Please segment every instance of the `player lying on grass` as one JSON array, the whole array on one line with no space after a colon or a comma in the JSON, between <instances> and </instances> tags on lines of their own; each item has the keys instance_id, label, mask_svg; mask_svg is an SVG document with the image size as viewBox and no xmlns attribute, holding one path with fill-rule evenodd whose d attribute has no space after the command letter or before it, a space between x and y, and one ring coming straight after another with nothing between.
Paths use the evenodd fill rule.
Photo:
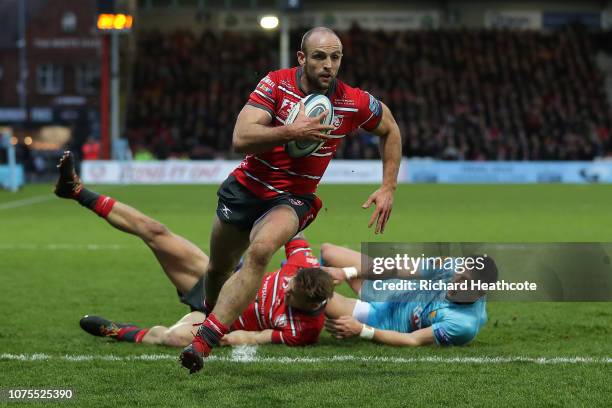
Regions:
<instances>
[{"instance_id":1,"label":"player lying on grass","mask_svg":"<svg viewBox=\"0 0 612 408\"><path fill-rule=\"evenodd\" d=\"M417 346L433 344L442 345L464 345L473 340L487 320L485 292L472 290L410 290L376 293L381 286L379 281L376 287L373 280L362 279L373 277L361 271L362 253L330 244L322 244L321 253L324 264L345 267L343 268L325 268L338 281L346 280L352 289L363 298L369 298L377 301L366 301L350 298L334 293L326 308L326 328L337 340L357 336L393 346ZM493 259L484 257L482 270L473 269L458 273L451 269L421 270L414 274L398 272L402 279L418 279L459 283L464 281L477 280L489 283L497 281L497 268Z\"/></svg>"},{"instance_id":2,"label":"player lying on grass","mask_svg":"<svg viewBox=\"0 0 612 408\"><path fill-rule=\"evenodd\" d=\"M204 321L204 275L209 259L196 245L168 230L165 226L134 209L109 197L97 194L85 188L74 170L73 155L66 151L58 164L60 175L55 190L57 196L76 200L103 218L116 229L138 236L153 252L167 276L176 288L181 302L189 306L192 311L170 327L158 326L143 328L130 324L121 324L96 316L85 316L80 322L81 327L90 334L131 342L183 347L189 344L193 338L194 324ZM302 236L298 236L285 245L286 261L280 270L265 275L256 298L231 326L232 331L224 336L221 342L225 345L273 343L300 346L315 343L324 325L324 308L327 301L332 295L334 286L331 276L319 268L318 259L313 256L306 240Z\"/></svg>"}]
</instances>

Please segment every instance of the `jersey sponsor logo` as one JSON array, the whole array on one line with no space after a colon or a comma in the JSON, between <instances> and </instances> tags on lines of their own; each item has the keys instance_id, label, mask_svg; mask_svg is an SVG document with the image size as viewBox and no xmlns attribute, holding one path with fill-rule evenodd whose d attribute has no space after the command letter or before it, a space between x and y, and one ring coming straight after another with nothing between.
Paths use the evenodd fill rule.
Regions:
<instances>
[{"instance_id":1,"label":"jersey sponsor logo","mask_svg":"<svg viewBox=\"0 0 612 408\"><path fill-rule=\"evenodd\" d=\"M271 88L261 83L260 83L257 88L265 92L270 95L272 95L273 92Z\"/></svg>"},{"instance_id":2,"label":"jersey sponsor logo","mask_svg":"<svg viewBox=\"0 0 612 408\"><path fill-rule=\"evenodd\" d=\"M262 307L265 302L266 302L267 298L267 295L268 285L272 276L273 275L270 275L266 277L262 286L261 293L261 299ZM263 306L262 309L263 311Z\"/></svg>"},{"instance_id":3,"label":"jersey sponsor logo","mask_svg":"<svg viewBox=\"0 0 612 408\"><path fill-rule=\"evenodd\" d=\"M334 106L337 105L355 105L355 101L351 99L342 98L338 98L334 100Z\"/></svg>"},{"instance_id":4,"label":"jersey sponsor logo","mask_svg":"<svg viewBox=\"0 0 612 408\"><path fill-rule=\"evenodd\" d=\"M442 328L438 327L434 329L434 335L435 337L441 345L450 345L452 344L452 340L450 335Z\"/></svg>"},{"instance_id":5,"label":"jersey sponsor logo","mask_svg":"<svg viewBox=\"0 0 612 408\"><path fill-rule=\"evenodd\" d=\"M284 113L286 117L290 111L296 103L296 102L290 100L286 98L282 98L284 99L281 102L281 106L279 110L279 114Z\"/></svg>"},{"instance_id":6,"label":"jersey sponsor logo","mask_svg":"<svg viewBox=\"0 0 612 408\"><path fill-rule=\"evenodd\" d=\"M372 95L368 94L369 98L369 109L373 115L374 116L379 116L380 113L382 108L381 107L381 103L375 98Z\"/></svg>"},{"instance_id":7,"label":"jersey sponsor logo","mask_svg":"<svg viewBox=\"0 0 612 408\"><path fill-rule=\"evenodd\" d=\"M344 115L334 115L332 122L332 126L333 126L337 129L341 127L344 117Z\"/></svg>"},{"instance_id":8,"label":"jersey sponsor logo","mask_svg":"<svg viewBox=\"0 0 612 408\"><path fill-rule=\"evenodd\" d=\"M273 88L274 86L275 88L276 84L274 81L273 82L269 76L265 76L260 82L260 83L264 83L268 85Z\"/></svg>"}]
</instances>

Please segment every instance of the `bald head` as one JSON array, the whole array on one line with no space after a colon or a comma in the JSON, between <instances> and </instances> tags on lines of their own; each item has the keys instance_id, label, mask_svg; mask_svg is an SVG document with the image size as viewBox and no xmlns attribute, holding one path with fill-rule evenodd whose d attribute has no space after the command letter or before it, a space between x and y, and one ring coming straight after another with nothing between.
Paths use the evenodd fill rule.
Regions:
<instances>
[{"instance_id":1,"label":"bald head","mask_svg":"<svg viewBox=\"0 0 612 408\"><path fill-rule=\"evenodd\" d=\"M342 45L338 36L334 31L329 28L325 27L314 27L306 32L302 37L300 49L303 53L307 53L307 50L311 44L323 39L329 39L329 37L335 37L340 45Z\"/></svg>"},{"instance_id":2,"label":"bald head","mask_svg":"<svg viewBox=\"0 0 612 408\"><path fill-rule=\"evenodd\" d=\"M333 30L325 27L315 27L305 33L302 39L301 46L301 50L297 52L298 63L303 69L300 86L307 93L316 91L322 93L326 92L335 79L341 64L342 54L342 45L340 39Z\"/></svg>"}]
</instances>

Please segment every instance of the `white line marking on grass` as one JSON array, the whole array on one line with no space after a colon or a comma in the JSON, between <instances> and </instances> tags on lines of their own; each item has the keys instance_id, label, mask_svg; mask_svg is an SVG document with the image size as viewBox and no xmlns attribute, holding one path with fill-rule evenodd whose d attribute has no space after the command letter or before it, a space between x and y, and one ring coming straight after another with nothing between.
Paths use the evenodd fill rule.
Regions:
<instances>
[{"instance_id":1,"label":"white line marking on grass","mask_svg":"<svg viewBox=\"0 0 612 408\"><path fill-rule=\"evenodd\" d=\"M231 360L238 362L248 362L255 361L256 357L257 350L257 346L249 345L239 345L232 348L232 353Z\"/></svg>"},{"instance_id":2,"label":"white line marking on grass","mask_svg":"<svg viewBox=\"0 0 612 408\"><path fill-rule=\"evenodd\" d=\"M2 204L0 204L0 210L4 210L16 208L44 202L53 200L57 197L52 194L46 194L23 199L10 201Z\"/></svg>"},{"instance_id":3,"label":"white line marking on grass","mask_svg":"<svg viewBox=\"0 0 612 408\"><path fill-rule=\"evenodd\" d=\"M56 251L79 250L97 251L104 250L122 250L130 247L116 244L77 244L67 243L45 244L15 244L9 243L7 244L0 244L0 251L29 250L43 250Z\"/></svg>"},{"instance_id":4,"label":"white line marking on grass","mask_svg":"<svg viewBox=\"0 0 612 408\"><path fill-rule=\"evenodd\" d=\"M527 363L542 365L567 364L612 364L612 357L533 357L517 356L495 357L484 356L478 357L439 357L435 356L423 357L376 357L344 355L338 355L330 357L266 357L256 356L257 346L238 346L233 349L231 356L210 356L207 361L213 361L243 363L311 364L318 363L336 363L343 362L407 364L416 363L453 364L479 364L483 365L496 364ZM147 354L130 356L102 355L60 355L38 354L18 354L2 353L0 357L0 361L68 361L72 362L95 361L178 361L178 354Z\"/></svg>"},{"instance_id":5,"label":"white line marking on grass","mask_svg":"<svg viewBox=\"0 0 612 408\"><path fill-rule=\"evenodd\" d=\"M58 197L51 193L40 195L23 199L17 200L9 201L0 205L0 211L5 210L17 208L40 203L53 200L58 200ZM127 185L117 185L105 189L105 191L112 191L120 188L127 187Z\"/></svg>"}]
</instances>

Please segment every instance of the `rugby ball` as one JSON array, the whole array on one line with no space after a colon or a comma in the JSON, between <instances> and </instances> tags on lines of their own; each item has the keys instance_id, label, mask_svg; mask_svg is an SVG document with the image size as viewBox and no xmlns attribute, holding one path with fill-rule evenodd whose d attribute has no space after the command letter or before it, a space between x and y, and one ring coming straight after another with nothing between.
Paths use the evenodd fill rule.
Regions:
<instances>
[{"instance_id":1,"label":"rugby ball","mask_svg":"<svg viewBox=\"0 0 612 408\"><path fill-rule=\"evenodd\" d=\"M329 113L321 120L321 124L330 125L333 119L333 107L330 100L324 95L320 94L312 94L305 97L301 100L305 107L305 115L309 117L316 117L326 110ZM285 150L290 157L295 158L305 157L317 151L326 142L324 140L320 142L304 141L291 141L285 145ZM296 103L291 109L285 122L286 125L293 123L298 115L300 108L300 104Z\"/></svg>"}]
</instances>

